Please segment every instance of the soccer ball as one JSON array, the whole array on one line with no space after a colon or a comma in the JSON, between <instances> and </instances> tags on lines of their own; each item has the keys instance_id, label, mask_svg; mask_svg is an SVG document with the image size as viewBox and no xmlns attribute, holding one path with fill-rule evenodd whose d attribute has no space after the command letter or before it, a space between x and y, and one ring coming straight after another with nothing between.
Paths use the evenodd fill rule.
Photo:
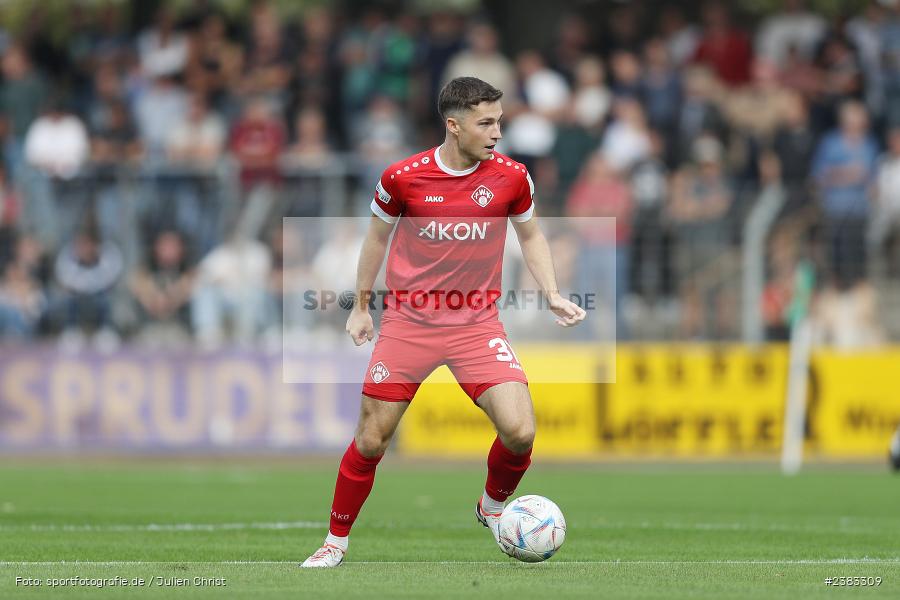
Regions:
<instances>
[{"instance_id":1,"label":"soccer ball","mask_svg":"<svg viewBox=\"0 0 900 600\"><path fill-rule=\"evenodd\" d=\"M564 516L556 504L547 498L536 495L527 495L515 499L504 508L499 520L499 536L498 543L503 552L511 557L524 562L541 562L553 556L564 542L566 533L566 524Z\"/></svg>"}]
</instances>

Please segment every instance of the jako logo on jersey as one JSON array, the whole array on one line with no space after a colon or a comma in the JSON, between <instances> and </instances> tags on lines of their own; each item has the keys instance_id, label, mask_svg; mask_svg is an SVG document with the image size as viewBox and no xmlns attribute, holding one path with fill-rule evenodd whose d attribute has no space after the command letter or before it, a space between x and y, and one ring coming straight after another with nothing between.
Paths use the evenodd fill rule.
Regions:
<instances>
[{"instance_id":1,"label":"jako logo on jersey","mask_svg":"<svg viewBox=\"0 0 900 600\"><path fill-rule=\"evenodd\" d=\"M390 374L388 370L383 363L379 361L372 368L370 373L374 382L379 383L386 379Z\"/></svg>"},{"instance_id":2,"label":"jako logo on jersey","mask_svg":"<svg viewBox=\"0 0 900 600\"><path fill-rule=\"evenodd\" d=\"M486 207L491 201L494 195L486 186L480 185L473 193L471 196L474 201L481 207Z\"/></svg>"},{"instance_id":3,"label":"jako logo on jersey","mask_svg":"<svg viewBox=\"0 0 900 600\"><path fill-rule=\"evenodd\" d=\"M420 228L419 237L425 237L431 240L457 240L461 241L466 240L485 239L488 222L476 223L446 223L440 224L435 221L431 221L427 226Z\"/></svg>"},{"instance_id":4,"label":"jako logo on jersey","mask_svg":"<svg viewBox=\"0 0 900 600\"><path fill-rule=\"evenodd\" d=\"M380 181L376 184L376 193L379 200L385 204L389 203L391 199L391 195L387 192Z\"/></svg>"},{"instance_id":5,"label":"jako logo on jersey","mask_svg":"<svg viewBox=\"0 0 900 600\"><path fill-rule=\"evenodd\" d=\"M440 203L444 202L444 197L442 196L436 196L426 195L424 201L427 203Z\"/></svg>"}]
</instances>

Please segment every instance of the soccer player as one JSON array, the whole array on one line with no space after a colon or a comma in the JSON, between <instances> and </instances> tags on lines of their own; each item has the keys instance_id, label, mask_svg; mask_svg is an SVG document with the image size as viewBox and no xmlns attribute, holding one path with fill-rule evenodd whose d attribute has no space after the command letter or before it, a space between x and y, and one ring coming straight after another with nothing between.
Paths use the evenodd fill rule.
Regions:
<instances>
[{"instance_id":1,"label":"soccer player","mask_svg":"<svg viewBox=\"0 0 900 600\"><path fill-rule=\"evenodd\" d=\"M533 408L525 374L509 343L497 311L507 218L513 223L526 262L559 326L570 327L585 319L585 310L559 294L549 246L534 216L534 185L525 167L493 150L501 136L501 91L474 77L459 77L446 84L439 94L439 110L446 126L444 144L396 163L383 172L371 204L373 216L359 257L356 301L345 328L357 346L374 339L374 324L369 310L374 282L385 255L390 234L395 230L386 270L387 305L363 385L359 420L355 435L341 461L336 482L328 534L323 545L304 562L302 567L334 567L340 565L348 549L350 530L372 488L376 469L400 420L423 380L436 368L445 363L468 396L491 420L498 433L488 454L486 486L476 505L476 519L497 537L497 524L506 499L513 493L529 465L535 430Z\"/></svg>"}]
</instances>

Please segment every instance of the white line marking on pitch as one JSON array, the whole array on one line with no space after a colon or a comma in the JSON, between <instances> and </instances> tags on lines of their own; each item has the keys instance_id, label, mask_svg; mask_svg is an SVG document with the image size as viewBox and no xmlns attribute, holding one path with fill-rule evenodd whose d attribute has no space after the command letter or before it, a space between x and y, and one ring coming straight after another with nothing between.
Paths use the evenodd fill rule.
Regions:
<instances>
[{"instance_id":1,"label":"white line marking on pitch","mask_svg":"<svg viewBox=\"0 0 900 600\"><path fill-rule=\"evenodd\" d=\"M310 529L318 529L328 527L328 522L294 521L292 522L263 522L206 524L194 523L154 524L119 524L97 525L84 524L80 525L70 524L38 524L15 526L0 526L0 532L28 531L33 532L131 532L146 531L150 532L215 531L244 530L248 529L259 530Z\"/></svg>"},{"instance_id":2,"label":"white line marking on pitch","mask_svg":"<svg viewBox=\"0 0 900 600\"><path fill-rule=\"evenodd\" d=\"M583 561L552 561L541 564L562 565L821 565L844 564L900 564L900 558L862 558L762 560L718 560L702 561L627 560ZM82 561L0 561L0 566L102 566L177 565L232 565L236 566L273 565L290 565L299 564L300 560L294 561ZM506 564L518 564L505 561L347 561L347 565L410 565L414 564L441 565Z\"/></svg>"},{"instance_id":3,"label":"white line marking on pitch","mask_svg":"<svg viewBox=\"0 0 900 600\"><path fill-rule=\"evenodd\" d=\"M0 525L0 532L180 532L208 532L238 530L327 529L328 522L302 521L286 522L189 523L159 524L54 524ZM870 528L851 528L843 524L837 529L815 526L795 526L780 524L758 525L742 523L655 523L643 521L635 523L600 523L587 525L586 529L614 530L641 529L657 529L711 531L752 531L805 532L836 531L843 533L869 533L874 530ZM375 523L369 525L375 528L391 528L393 523ZM468 529L469 525L457 525L454 529Z\"/></svg>"},{"instance_id":4,"label":"white line marking on pitch","mask_svg":"<svg viewBox=\"0 0 900 600\"><path fill-rule=\"evenodd\" d=\"M672 522L656 523L645 521L634 523L604 523L592 524L589 528L622 530L633 529L658 529L692 531L741 531L752 532L761 531L784 532L835 532L844 534L865 533L876 533L883 530L869 527L854 527L848 524L847 520L843 519L838 527L825 527L817 525L760 524L736 523L678 523Z\"/></svg>"}]
</instances>

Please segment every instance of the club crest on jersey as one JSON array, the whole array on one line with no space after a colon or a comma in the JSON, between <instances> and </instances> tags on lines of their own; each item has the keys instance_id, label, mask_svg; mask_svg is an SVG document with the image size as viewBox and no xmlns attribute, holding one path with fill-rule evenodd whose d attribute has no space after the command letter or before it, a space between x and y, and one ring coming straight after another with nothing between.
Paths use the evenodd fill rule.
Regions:
<instances>
[{"instance_id":1,"label":"club crest on jersey","mask_svg":"<svg viewBox=\"0 0 900 600\"><path fill-rule=\"evenodd\" d=\"M471 195L472 199L481 207L486 207L490 203L494 196L490 189L483 185L480 185Z\"/></svg>"},{"instance_id":2,"label":"club crest on jersey","mask_svg":"<svg viewBox=\"0 0 900 600\"><path fill-rule=\"evenodd\" d=\"M372 368L370 372L372 378L375 383L379 383L386 379L390 374L388 370L383 363L379 361Z\"/></svg>"}]
</instances>

